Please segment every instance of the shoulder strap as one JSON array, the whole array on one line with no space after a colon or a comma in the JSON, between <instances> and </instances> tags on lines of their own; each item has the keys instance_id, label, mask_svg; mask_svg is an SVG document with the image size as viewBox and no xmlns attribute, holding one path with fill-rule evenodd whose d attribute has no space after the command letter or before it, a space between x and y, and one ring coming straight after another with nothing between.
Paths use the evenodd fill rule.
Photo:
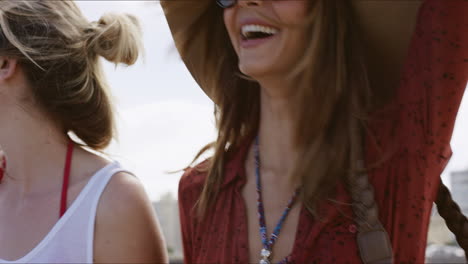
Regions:
<instances>
[{"instance_id":1,"label":"shoulder strap","mask_svg":"<svg viewBox=\"0 0 468 264\"><path fill-rule=\"evenodd\" d=\"M357 242L363 264L393 263L393 254L392 245L386 230L381 223L378 217L378 208L375 200L373 187L368 180L368 176L365 169L363 159L364 155L363 148L363 131L359 128L358 119L351 122L351 150L350 157L352 167L347 180L348 186L352 199L355 221L358 226Z\"/></svg>"},{"instance_id":2,"label":"shoulder strap","mask_svg":"<svg viewBox=\"0 0 468 264\"><path fill-rule=\"evenodd\" d=\"M72 158L73 154L74 144L72 140L69 140L66 156L64 171L62 187L61 195L60 210L60 218L65 214L67 207L67 198L69 182L70 175L71 169Z\"/></svg>"},{"instance_id":3,"label":"shoulder strap","mask_svg":"<svg viewBox=\"0 0 468 264\"><path fill-rule=\"evenodd\" d=\"M374 195L374 189L370 183L362 160L363 156L363 143L361 131L356 120L351 126L353 136L351 146L351 161L356 161L351 171L347 180L353 203L353 209L358 229L357 241L362 261L366 264L389 263L393 263L393 252L391 243L388 234L378 218L378 210ZM452 197L447 187L441 181L438 191L435 203L440 214L444 219L451 232L455 234L458 244L465 252L465 257L468 262L468 218L461 211L459 207Z\"/></svg>"},{"instance_id":4,"label":"shoulder strap","mask_svg":"<svg viewBox=\"0 0 468 264\"><path fill-rule=\"evenodd\" d=\"M360 173L350 173L355 175L350 177L353 183L350 185L351 195L353 202L353 209L355 216L355 222L357 223L358 227L357 241L362 261L366 264L381 263L393 263L393 252L391 242L385 229L378 218L378 208L375 200L373 186L369 183L367 173L362 172ZM364 170L361 161L359 170Z\"/></svg>"}]
</instances>

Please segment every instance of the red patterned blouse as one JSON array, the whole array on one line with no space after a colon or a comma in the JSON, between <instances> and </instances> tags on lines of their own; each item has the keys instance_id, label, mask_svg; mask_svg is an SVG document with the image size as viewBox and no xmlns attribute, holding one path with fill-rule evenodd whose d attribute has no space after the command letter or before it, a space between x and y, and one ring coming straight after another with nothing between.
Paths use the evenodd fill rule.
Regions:
<instances>
[{"instance_id":1,"label":"red patterned blouse","mask_svg":"<svg viewBox=\"0 0 468 264\"><path fill-rule=\"evenodd\" d=\"M382 155L381 150L392 150L392 154L385 163L370 171L369 178L375 189L380 219L389 234L393 246L395 263L424 263L428 225L432 206L436 196L441 174L451 155L450 141L458 108L468 80L468 0L427 0L422 4L397 95L389 108L372 121L370 125L374 138L366 146L366 162L371 162ZM246 181L244 162L246 155L246 147L233 156L226 166L224 180L219 196L203 222L196 223L192 209L200 194L206 174L193 169L187 170L181 180L179 187L179 201L185 263L248 263L248 244L246 210L241 191ZM329 203L326 207L326 221L318 221L302 207L293 250L288 258L290 263L361 263L356 241L356 230L353 222L352 211L349 206ZM350 201L349 193L339 184L336 199L343 201Z\"/></svg>"}]
</instances>

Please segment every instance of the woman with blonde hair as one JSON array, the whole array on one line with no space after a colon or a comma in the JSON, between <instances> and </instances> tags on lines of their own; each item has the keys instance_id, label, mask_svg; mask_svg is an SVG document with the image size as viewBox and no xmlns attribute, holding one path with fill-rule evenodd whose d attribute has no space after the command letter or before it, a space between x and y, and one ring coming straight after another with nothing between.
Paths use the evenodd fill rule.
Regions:
<instances>
[{"instance_id":1,"label":"woman with blonde hair","mask_svg":"<svg viewBox=\"0 0 468 264\"><path fill-rule=\"evenodd\" d=\"M97 22L89 23L73 1L1 1L0 8L0 141L2 153L0 176L0 263L158 263L167 262L164 243L151 205L140 182L116 162L112 162L87 150L100 151L109 144L114 135L113 111L107 85L99 61L100 56L114 63L134 64L140 51L140 30L136 19L129 15L106 14ZM68 136L72 133L83 142L78 144Z\"/></svg>"},{"instance_id":2,"label":"woman with blonde hair","mask_svg":"<svg viewBox=\"0 0 468 264\"><path fill-rule=\"evenodd\" d=\"M463 0L387 1L368 1L316 0L312 1L214 0L187 1L165 0L162 4L177 47L184 62L201 88L214 100L218 134L216 141L202 150L214 149L214 156L194 168L187 169L179 184L179 201L185 261L191 263L423 263L432 204L437 199L438 208L464 249L468 251L468 223L440 181L440 175L451 155L449 144L457 111L468 79L468 31L467 24L468 2Z\"/></svg>"}]
</instances>

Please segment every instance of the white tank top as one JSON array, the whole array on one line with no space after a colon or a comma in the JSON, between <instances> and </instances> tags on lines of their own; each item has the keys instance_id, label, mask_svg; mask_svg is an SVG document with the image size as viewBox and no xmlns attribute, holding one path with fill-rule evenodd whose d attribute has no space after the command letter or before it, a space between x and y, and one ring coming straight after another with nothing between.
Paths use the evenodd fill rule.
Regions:
<instances>
[{"instance_id":1,"label":"white tank top","mask_svg":"<svg viewBox=\"0 0 468 264\"><path fill-rule=\"evenodd\" d=\"M0 263L93 263L93 249L94 231L96 211L100 197L104 189L113 175L119 172L128 172L121 168L119 162L114 162L104 167L95 173L60 219L57 222L50 231L31 251L21 258L14 261L7 261L0 258Z\"/></svg>"}]
</instances>

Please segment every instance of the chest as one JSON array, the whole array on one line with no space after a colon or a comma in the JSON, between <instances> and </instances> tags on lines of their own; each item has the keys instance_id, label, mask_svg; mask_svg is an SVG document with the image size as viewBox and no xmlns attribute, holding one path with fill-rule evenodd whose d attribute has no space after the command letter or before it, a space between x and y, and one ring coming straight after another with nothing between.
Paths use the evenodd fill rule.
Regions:
<instances>
[{"instance_id":1,"label":"chest","mask_svg":"<svg viewBox=\"0 0 468 264\"><path fill-rule=\"evenodd\" d=\"M242 195L243 191L234 189L223 190L204 221L192 226L194 231L190 233L190 244L184 244L184 248L189 249L192 263L258 263L260 259L260 252L262 245L259 233L259 227L255 202L253 206L248 205L249 198ZM277 263L288 256L288 263L310 263L314 261L318 263L344 263L351 261L350 263L361 263L356 242L356 234L353 228L353 220L335 210L330 214L331 220L317 220L299 203L296 209L292 211L288 223L284 225L273 250L273 263ZM272 229L279 217L273 216L271 221L267 221L267 229ZM285 204L281 204L279 211L278 215L282 213ZM347 213L346 209L342 209Z\"/></svg>"},{"instance_id":2,"label":"chest","mask_svg":"<svg viewBox=\"0 0 468 264\"><path fill-rule=\"evenodd\" d=\"M48 195L43 197L32 198L25 199L21 201L12 201L4 197L0 201L0 259L11 260L15 260L24 256L29 252L48 234L59 218L59 206L60 200L59 196Z\"/></svg>"},{"instance_id":3,"label":"chest","mask_svg":"<svg viewBox=\"0 0 468 264\"><path fill-rule=\"evenodd\" d=\"M60 219L60 213L61 191L60 189L35 195L20 197L4 187L0 192L0 259L13 261L19 259L27 255L34 249L44 241L50 232L57 224ZM83 183L78 183L71 186L68 190L67 208L75 200L83 187Z\"/></svg>"},{"instance_id":4,"label":"chest","mask_svg":"<svg viewBox=\"0 0 468 264\"><path fill-rule=\"evenodd\" d=\"M258 202L258 197L255 182L252 180L247 182L242 190L242 199L245 203L248 246L249 263L258 263L261 258L260 252L264 247L260 230ZM262 186L262 204L264 208L263 220L265 220L266 232L266 241L271 241L272 234L277 227L282 216L285 211L288 201L293 196L293 191L278 191L278 185L266 184ZM289 212L282 223L275 241L271 249L271 257L272 263L277 263L289 256L292 252L294 247L297 229L299 223L301 206L298 200L292 206Z\"/></svg>"}]
</instances>

